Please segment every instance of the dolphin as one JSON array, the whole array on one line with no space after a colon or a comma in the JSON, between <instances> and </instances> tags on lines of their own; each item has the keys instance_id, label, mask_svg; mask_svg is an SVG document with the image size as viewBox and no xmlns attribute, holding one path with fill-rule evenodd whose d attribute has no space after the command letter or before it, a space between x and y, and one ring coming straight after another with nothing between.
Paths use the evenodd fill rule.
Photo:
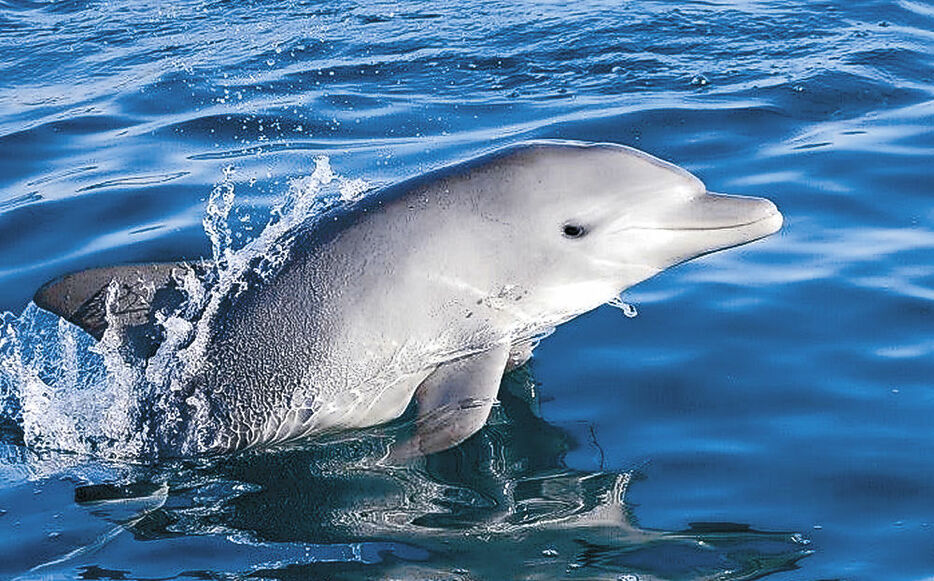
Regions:
<instances>
[{"instance_id":1,"label":"dolphin","mask_svg":"<svg viewBox=\"0 0 934 581\"><path fill-rule=\"evenodd\" d=\"M514 145L404 181L303 222L289 233L289 254L272 276L248 277L206 318L197 365L177 390L180 421L159 427L166 446L181 454L223 452L287 441L325 432L374 426L399 418L414 400L417 406L413 435L392 450L396 459L428 454L455 446L479 430L490 415L504 373L526 362L538 341L558 325L609 302L626 289L688 259L769 236L780 229L783 218L774 204L766 199L709 193L698 178L678 167L630 147L608 143L543 140ZM187 276L203 276L206 262L172 262L91 269L62 277L41 287L33 301L100 338L116 331L129 345L159 338L154 329Z\"/></svg>"}]
</instances>

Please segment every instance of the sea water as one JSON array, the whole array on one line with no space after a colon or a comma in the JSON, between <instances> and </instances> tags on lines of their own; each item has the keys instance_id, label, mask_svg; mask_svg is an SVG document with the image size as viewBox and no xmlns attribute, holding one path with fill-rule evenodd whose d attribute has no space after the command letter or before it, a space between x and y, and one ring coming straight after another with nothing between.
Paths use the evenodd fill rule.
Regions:
<instances>
[{"instance_id":1,"label":"sea water","mask_svg":"<svg viewBox=\"0 0 934 581\"><path fill-rule=\"evenodd\" d=\"M820 1L352 2L37 2L0 0L0 384L0 577L30 579L270 578L623 579L919 580L934 577L934 338L934 6L919 0ZM191 286L193 304L204 310L256 259L273 267L287 250L270 243L292 224L397 180L533 137L626 143L683 166L717 192L767 196L787 217L783 232L762 242L695 260L635 287L611 304L561 327L542 342L530 364L506 377L488 426L461 446L403 468L378 462L400 425L224 457L149 461L149 439L136 423L175 371L168 362L143 369L28 303L38 286L69 271L128 262L208 259L219 268L212 287ZM194 338L182 316L176 326L177 337Z\"/></svg>"}]
</instances>

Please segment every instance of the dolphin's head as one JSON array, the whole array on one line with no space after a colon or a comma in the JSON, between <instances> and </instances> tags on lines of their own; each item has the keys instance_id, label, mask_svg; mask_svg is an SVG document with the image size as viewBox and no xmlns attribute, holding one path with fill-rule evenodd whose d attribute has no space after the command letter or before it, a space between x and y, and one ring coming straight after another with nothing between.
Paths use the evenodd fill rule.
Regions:
<instances>
[{"instance_id":1,"label":"dolphin's head","mask_svg":"<svg viewBox=\"0 0 934 581\"><path fill-rule=\"evenodd\" d=\"M634 149L614 144L591 144L561 141L544 141L525 144L500 151L471 172L482 183L498 183L499 187L485 187L475 200L481 214L510 232L508 244L503 244L514 257L514 272L522 271L534 277L538 310L561 316L578 314L602 304L627 288L685 260L771 235L781 227L782 217L774 204L766 199L708 193L703 183L685 170Z\"/></svg>"}]
</instances>

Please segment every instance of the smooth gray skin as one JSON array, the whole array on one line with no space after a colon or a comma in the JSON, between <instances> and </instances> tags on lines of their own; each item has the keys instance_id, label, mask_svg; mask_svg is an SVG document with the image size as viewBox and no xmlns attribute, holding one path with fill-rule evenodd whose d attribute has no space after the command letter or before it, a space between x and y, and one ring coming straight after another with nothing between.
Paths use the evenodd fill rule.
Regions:
<instances>
[{"instance_id":1,"label":"smooth gray skin","mask_svg":"<svg viewBox=\"0 0 934 581\"><path fill-rule=\"evenodd\" d=\"M255 281L214 316L202 366L187 387L192 429L178 445L186 451L229 450L284 441L326 431L377 425L401 416L414 396L420 405L415 436L393 450L397 459L433 452L458 444L482 427L494 402L503 372L527 360L537 339L557 325L604 304L629 287L687 259L770 235L780 228L783 217L769 200L708 194L700 180L670 164L623 145L544 141L514 146L401 183L301 226L286 264L268 282ZM82 325L75 306L112 280L164 279L177 263L152 274L153 266L133 266L82 272L42 288L35 302ZM583 227L583 236L568 237L566 225Z\"/></svg>"}]
</instances>

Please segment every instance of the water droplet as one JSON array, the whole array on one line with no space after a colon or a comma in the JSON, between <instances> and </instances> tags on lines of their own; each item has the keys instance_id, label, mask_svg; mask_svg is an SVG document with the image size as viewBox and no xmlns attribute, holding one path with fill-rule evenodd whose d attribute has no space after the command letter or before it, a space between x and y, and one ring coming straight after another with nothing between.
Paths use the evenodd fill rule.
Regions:
<instances>
[{"instance_id":1,"label":"water droplet","mask_svg":"<svg viewBox=\"0 0 934 581\"><path fill-rule=\"evenodd\" d=\"M633 305L625 302L619 297L615 297L606 303L608 305L620 309L627 318L633 318L638 315L637 308Z\"/></svg>"}]
</instances>

